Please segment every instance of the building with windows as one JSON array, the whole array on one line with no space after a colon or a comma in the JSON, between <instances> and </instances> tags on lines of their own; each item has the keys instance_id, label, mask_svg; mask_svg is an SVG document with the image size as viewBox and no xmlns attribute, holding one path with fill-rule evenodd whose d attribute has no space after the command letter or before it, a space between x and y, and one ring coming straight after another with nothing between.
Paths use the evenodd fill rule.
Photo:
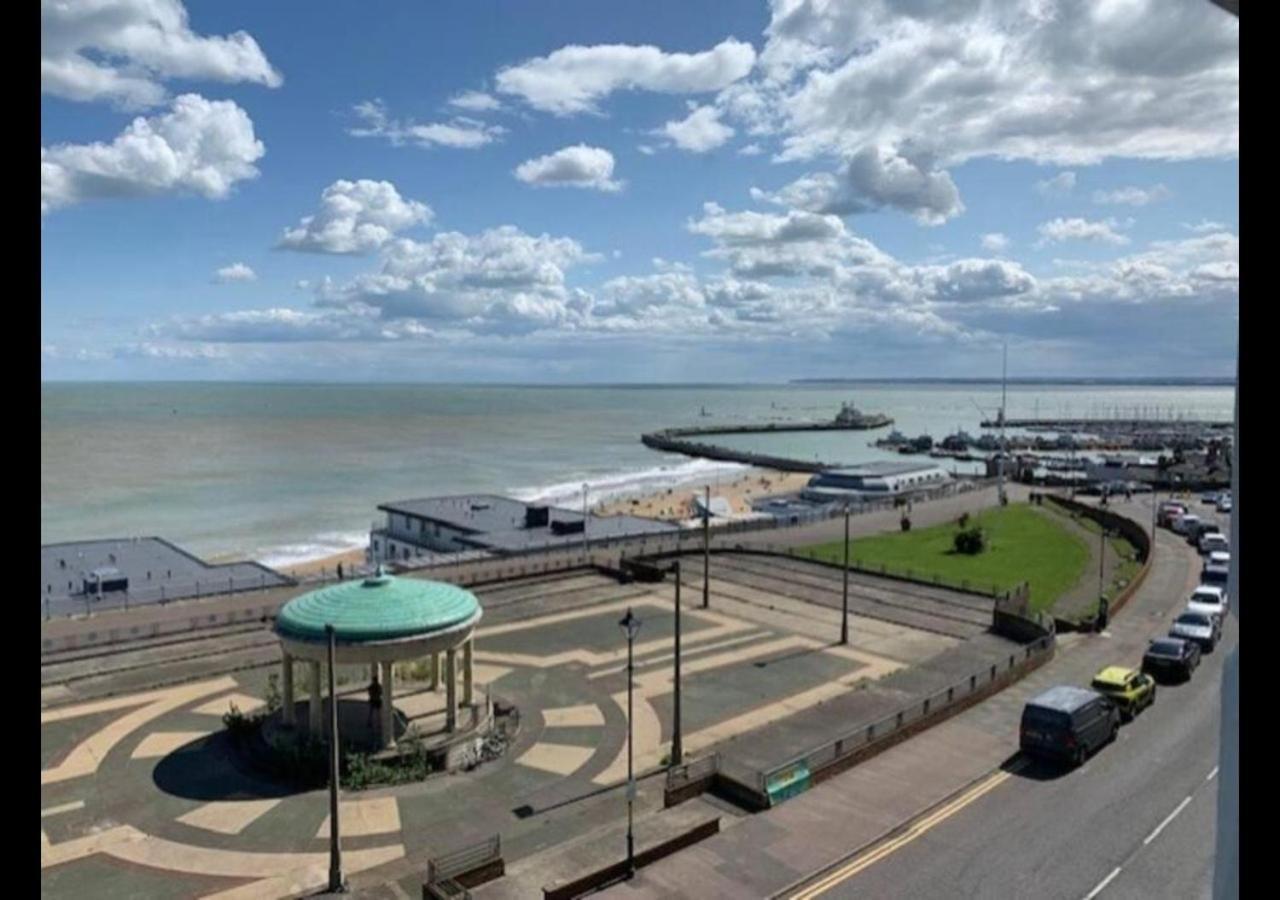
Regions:
<instances>
[{"instance_id":1,"label":"building with windows","mask_svg":"<svg viewBox=\"0 0 1280 900\"><path fill-rule=\"evenodd\" d=\"M373 561L406 561L444 553L481 551L498 555L573 546L634 537L666 535L678 531L677 525L634 516L597 516L551 506L531 504L503 496L480 494L426 498L391 502L377 508L386 514L385 522L376 524L371 531L369 550Z\"/></svg>"},{"instance_id":2,"label":"building with windows","mask_svg":"<svg viewBox=\"0 0 1280 900\"><path fill-rule=\"evenodd\" d=\"M853 467L829 470L815 475L801 493L801 498L809 502L824 503L845 501L864 502L909 495L913 493L939 487L952 481L951 475L935 463L886 461L868 463Z\"/></svg>"}]
</instances>

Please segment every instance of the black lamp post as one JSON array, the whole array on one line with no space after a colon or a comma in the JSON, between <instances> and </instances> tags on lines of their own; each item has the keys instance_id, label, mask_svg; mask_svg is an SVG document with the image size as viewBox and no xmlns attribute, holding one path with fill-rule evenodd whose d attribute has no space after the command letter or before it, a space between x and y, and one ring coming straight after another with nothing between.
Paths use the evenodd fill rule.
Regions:
<instances>
[{"instance_id":1,"label":"black lamp post","mask_svg":"<svg viewBox=\"0 0 1280 900\"><path fill-rule=\"evenodd\" d=\"M849 547L850 509L848 499L844 505L844 555L842 601L842 617L840 645L848 645L848 598L849 576Z\"/></svg>"},{"instance_id":2,"label":"black lamp post","mask_svg":"<svg viewBox=\"0 0 1280 900\"><path fill-rule=\"evenodd\" d=\"M670 765L680 765L683 761L681 697L681 585L682 581L680 564L677 559L672 566L675 575L674 660L674 709L673 736Z\"/></svg>"},{"instance_id":3,"label":"black lamp post","mask_svg":"<svg viewBox=\"0 0 1280 900\"><path fill-rule=\"evenodd\" d=\"M330 850L329 893L346 893L346 886L342 871L339 824L338 794L339 772L339 737L336 688L335 681L335 647L336 637L334 627L330 624L325 625L328 641L328 682L330 706Z\"/></svg>"},{"instance_id":4,"label":"black lamp post","mask_svg":"<svg viewBox=\"0 0 1280 900\"><path fill-rule=\"evenodd\" d=\"M702 606L704 609L709 608L709 530L710 508L710 485L706 485L703 514L704 573Z\"/></svg>"},{"instance_id":5,"label":"black lamp post","mask_svg":"<svg viewBox=\"0 0 1280 900\"><path fill-rule=\"evenodd\" d=\"M627 877L631 878L635 875L633 824L633 806L635 795L635 786L633 764L633 736L632 731L633 709L633 644L642 624L640 619L634 615L632 610L628 608L625 617L618 623L628 643L627 679L628 683L628 708L627 715L628 735L627 739L628 755L627 808L628 819L626 840L627 846Z\"/></svg>"}]
</instances>

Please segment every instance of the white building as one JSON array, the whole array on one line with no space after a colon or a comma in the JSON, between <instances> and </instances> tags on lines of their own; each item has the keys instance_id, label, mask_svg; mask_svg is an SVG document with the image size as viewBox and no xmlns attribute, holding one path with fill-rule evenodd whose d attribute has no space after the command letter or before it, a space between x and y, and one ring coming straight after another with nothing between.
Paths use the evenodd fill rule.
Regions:
<instances>
[{"instance_id":1,"label":"white building","mask_svg":"<svg viewBox=\"0 0 1280 900\"><path fill-rule=\"evenodd\" d=\"M848 468L829 470L814 476L801 494L802 499L812 502L823 503L848 500L863 502L908 495L941 486L951 481L951 476L937 464L920 462L874 462Z\"/></svg>"}]
</instances>

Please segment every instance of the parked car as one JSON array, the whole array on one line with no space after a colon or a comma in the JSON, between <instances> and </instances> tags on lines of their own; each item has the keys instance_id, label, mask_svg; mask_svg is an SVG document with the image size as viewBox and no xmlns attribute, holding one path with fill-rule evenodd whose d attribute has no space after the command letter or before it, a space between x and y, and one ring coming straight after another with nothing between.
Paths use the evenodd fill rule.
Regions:
<instances>
[{"instance_id":1,"label":"parked car","mask_svg":"<svg viewBox=\"0 0 1280 900\"><path fill-rule=\"evenodd\" d=\"M1051 688L1029 701L1023 709L1020 731L1020 746L1022 751L1030 756L1066 761L1077 766L1083 763L1087 756L1117 736L1120 722L1119 710L1114 701L1095 691L1073 686L1062 685Z\"/></svg>"},{"instance_id":2,"label":"parked car","mask_svg":"<svg viewBox=\"0 0 1280 900\"><path fill-rule=\"evenodd\" d=\"M1229 606L1225 593L1219 588L1213 586L1201 585L1192 594L1188 602L1187 611L1208 614L1216 617L1220 626L1224 619Z\"/></svg>"},{"instance_id":3,"label":"parked car","mask_svg":"<svg viewBox=\"0 0 1280 900\"><path fill-rule=\"evenodd\" d=\"M1208 554L1214 551L1229 551L1230 543L1226 536L1218 531L1210 531L1208 532L1202 532L1199 541L1199 551L1203 554Z\"/></svg>"},{"instance_id":4,"label":"parked car","mask_svg":"<svg viewBox=\"0 0 1280 900\"><path fill-rule=\"evenodd\" d=\"M1216 505L1216 507L1219 512L1231 512L1233 503L1232 499L1229 495L1225 495L1219 499Z\"/></svg>"},{"instance_id":5,"label":"parked car","mask_svg":"<svg viewBox=\"0 0 1280 900\"><path fill-rule=\"evenodd\" d=\"M1221 496L1220 492L1214 491L1203 492L1200 498L1201 502L1205 504L1216 505Z\"/></svg>"},{"instance_id":6,"label":"parked car","mask_svg":"<svg viewBox=\"0 0 1280 900\"><path fill-rule=\"evenodd\" d=\"M1204 566L1201 573L1200 580L1202 584L1215 586L1221 588L1230 600L1231 595L1230 582L1230 569L1228 565L1223 565L1211 563Z\"/></svg>"},{"instance_id":7,"label":"parked car","mask_svg":"<svg viewBox=\"0 0 1280 900\"><path fill-rule=\"evenodd\" d=\"M1174 621L1169 633L1170 637L1178 637L1196 642L1204 653L1212 652L1220 637L1220 624L1213 615L1188 610L1179 615Z\"/></svg>"},{"instance_id":8,"label":"parked car","mask_svg":"<svg viewBox=\"0 0 1280 900\"><path fill-rule=\"evenodd\" d=\"M1151 641L1142 661L1142 671L1159 679L1179 676L1188 680L1201 661L1201 653L1198 645L1194 642L1172 637L1166 637Z\"/></svg>"},{"instance_id":9,"label":"parked car","mask_svg":"<svg viewBox=\"0 0 1280 900\"><path fill-rule=\"evenodd\" d=\"M1095 676L1090 685L1092 689L1110 698L1117 706L1121 713L1122 720L1131 720L1139 712L1152 704L1156 695L1156 684L1153 678L1137 669L1132 669L1121 666L1112 666L1104 669Z\"/></svg>"},{"instance_id":10,"label":"parked car","mask_svg":"<svg viewBox=\"0 0 1280 900\"><path fill-rule=\"evenodd\" d=\"M1225 567L1229 568L1231 557L1229 550L1211 550L1208 554L1205 566L1213 565Z\"/></svg>"},{"instance_id":11,"label":"parked car","mask_svg":"<svg viewBox=\"0 0 1280 900\"><path fill-rule=\"evenodd\" d=\"M1157 521L1160 526L1171 527L1172 521L1178 517L1187 513L1187 507L1182 503L1175 501L1163 501L1158 508Z\"/></svg>"},{"instance_id":12,"label":"parked car","mask_svg":"<svg viewBox=\"0 0 1280 900\"><path fill-rule=\"evenodd\" d=\"M1199 539L1207 534L1221 533L1220 526L1216 523L1203 520L1187 527L1184 533L1188 542L1192 545L1198 547Z\"/></svg>"},{"instance_id":13,"label":"parked car","mask_svg":"<svg viewBox=\"0 0 1280 900\"><path fill-rule=\"evenodd\" d=\"M1202 521L1200 517L1194 514L1187 513L1172 519L1171 529L1177 533L1185 535L1193 528L1198 526Z\"/></svg>"}]
</instances>

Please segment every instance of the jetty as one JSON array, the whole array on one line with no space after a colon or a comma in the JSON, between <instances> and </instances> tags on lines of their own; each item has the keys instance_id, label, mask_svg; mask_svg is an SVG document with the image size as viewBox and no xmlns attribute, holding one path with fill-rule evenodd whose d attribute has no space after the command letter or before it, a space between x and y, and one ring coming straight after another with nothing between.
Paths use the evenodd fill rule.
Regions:
<instances>
[{"instance_id":1,"label":"jetty","mask_svg":"<svg viewBox=\"0 0 1280 900\"><path fill-rule=\"evenodd\" d=\"M734 462L786 471L818 472L841 466L838 462L809 461L726 447L698 439L719 435L816 431L867 430L890 426L894 419L882 414L864 414L847 402L833 419L824 421L774 422L675 427L640 435L642 443L652 449L700 458Z\"/></svg>"}]
</instances>

